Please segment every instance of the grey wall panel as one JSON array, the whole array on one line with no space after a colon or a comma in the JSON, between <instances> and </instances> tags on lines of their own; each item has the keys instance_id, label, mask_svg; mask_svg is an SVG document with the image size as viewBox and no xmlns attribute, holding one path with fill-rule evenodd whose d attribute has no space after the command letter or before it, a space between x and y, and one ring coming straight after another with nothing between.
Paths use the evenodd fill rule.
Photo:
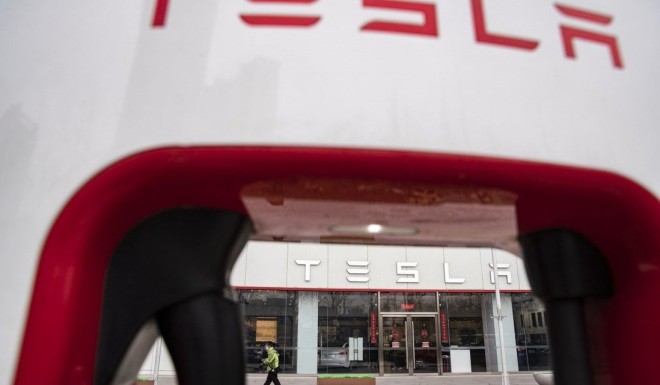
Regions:
<instances>
[{"instance_id":1,"label":"grey wall panel","mask_svg":"<svg viewBox=\"0 0 660 385\"><path fill-rule=\"evenodd\" d=\"M245 282L246 286L255 287L286 287L287 258L288 250L288 244L275 242L249 242L247 246L246 277Z\"/></svg>"}]
</instances>

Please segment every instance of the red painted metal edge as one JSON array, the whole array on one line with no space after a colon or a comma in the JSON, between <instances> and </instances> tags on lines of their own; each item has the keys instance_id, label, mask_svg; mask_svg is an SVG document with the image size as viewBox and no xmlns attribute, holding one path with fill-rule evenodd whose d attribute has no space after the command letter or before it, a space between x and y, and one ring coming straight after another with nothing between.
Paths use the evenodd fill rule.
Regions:
<instances>
[{"instance_id":1,"label":"red painted metal edge","mask_svg":"<svg viewBox=\"0 0 660 385\"><path fill-rule=\"evenodd\" d=\"M520 233L556 226L571 229L585 235L604 253L613 271L616 295L612 301L590 307L587 320L598 327L592 327L595 353L604 355L605 364L596 374L613 384L644 383L655 370L660 359L660 330L655 323L660 315L660 307L654 306L660 293L660 204L657 198L628 179L606 172L520 161L414 152L348 149L268 147L188 147L156 149L131 156L112 165L87 182L68 202L53 225L42 250L15 380L18 385L49 384L63 385L92 384L104 273L109 259L120 238L140 220L161 210L184 205L214 207L246 212L238 196L241 186L261 179L306 177L367 178L488 187L509 190L519 196L516 206Z\"/></svg>"}]
</instances>

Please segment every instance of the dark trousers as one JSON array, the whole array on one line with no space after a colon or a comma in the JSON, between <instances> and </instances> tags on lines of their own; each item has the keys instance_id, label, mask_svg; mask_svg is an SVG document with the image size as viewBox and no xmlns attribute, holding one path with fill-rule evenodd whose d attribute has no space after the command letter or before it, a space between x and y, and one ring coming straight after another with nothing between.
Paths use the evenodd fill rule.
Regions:
<instances>
[{"instance_id":1,"label":"dark trousers","mask_svg":"<svg viewBox=\"0 0 660 385\"><path fill-rule=\"evenodd\" d=\"M275 368L277 369L270 370L268 373L268 375L265 383L263 384L266 385L270 385L272 381L275 385L281 385L279 381L277 375L278 370L279 372L279 368Z\"/></svg>"}]
</instances>

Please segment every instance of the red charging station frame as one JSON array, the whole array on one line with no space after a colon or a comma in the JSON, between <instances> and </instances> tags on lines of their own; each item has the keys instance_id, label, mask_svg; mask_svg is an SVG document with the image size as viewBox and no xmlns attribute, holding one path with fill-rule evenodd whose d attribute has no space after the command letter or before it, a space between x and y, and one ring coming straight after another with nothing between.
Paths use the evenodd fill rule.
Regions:
<instances>
[{"instance_id":1,"label":"red charging station frame","mask_svg":"<svg viewBox=\"0 0 660 385\"><path fill-rule=\"evenodd\" d=\"M242 187L260 180L303 177L318 178L359 178L493 188L509 191L517 195L516 209L519 234L550 228L566 228L582 234L604 253L613 275L616 296L587 316L593 345L595 356L602 358L595 367L597 377L613 384L643 383L655 375L660 356L660 330L657 326L660 310L656 304L660 289L660 203L656 197L628 179L608 172L530 162L480 157L418 152L329 148L273 147L238 147L172 147L146 151L119 161L103 170L82 186L64 207L51 228L41 254L15 378L15 385L51 384L68 385L92 383L105 270L115 247L130 228L147 216L166 209L184 206L201 206L246 212L239 195Z\"/></svg>"}]
</instances>

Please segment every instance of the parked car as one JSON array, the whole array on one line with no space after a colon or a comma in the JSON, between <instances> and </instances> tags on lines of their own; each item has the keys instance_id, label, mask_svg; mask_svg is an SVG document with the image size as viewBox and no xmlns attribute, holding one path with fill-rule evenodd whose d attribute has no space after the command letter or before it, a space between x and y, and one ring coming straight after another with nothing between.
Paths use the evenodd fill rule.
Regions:
<instances>
[{"instance_id":1,"label":"parked car","mask_svg":"<svg viewBox=\"0 0 660 385\"><path fill-rule=\"evenodd\" d=\"M344 343L341 347L322 347L318 348L318 366L339 367L344 367L346 368L350 366L348 343Z\"/></svg>"}]
</instances>

